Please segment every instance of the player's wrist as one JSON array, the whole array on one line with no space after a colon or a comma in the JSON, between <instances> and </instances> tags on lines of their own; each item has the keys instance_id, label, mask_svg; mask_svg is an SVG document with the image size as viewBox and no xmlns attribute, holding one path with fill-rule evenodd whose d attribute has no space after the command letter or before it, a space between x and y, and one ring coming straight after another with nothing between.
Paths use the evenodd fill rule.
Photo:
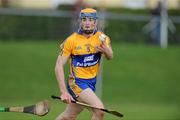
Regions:
<instances>
[{"instance_id":1,"label":"player's wrist","mask_svg":"<svg viewBox=\"0 0 180 120\"><path fill-rule=\"evenodd\" d=\"M110 60L113 58L113 53L111 49L109 48L104 52L106 53L104 53L107 59Z\"/></svg>"},{"instance_id":2,"label":"player's wrist","mask_svg":"<svg viewBox=\"0 0 180 120\"><path fill-rule=\"evenodd\" d=\"M66 94L67 92L67 90L61 90L61 92L60 90L61 94Z\"/></svg>"},{"instance_id":3,"label":"player's wrist","mask_svg":"<svg viewBox=\"0 0 180 120\"><path fill-rule=\"evenodd\" d=\"M61 88L60 90L61 94L64 94L68 92L66 88Z\"/></svg>"}]
</instances>

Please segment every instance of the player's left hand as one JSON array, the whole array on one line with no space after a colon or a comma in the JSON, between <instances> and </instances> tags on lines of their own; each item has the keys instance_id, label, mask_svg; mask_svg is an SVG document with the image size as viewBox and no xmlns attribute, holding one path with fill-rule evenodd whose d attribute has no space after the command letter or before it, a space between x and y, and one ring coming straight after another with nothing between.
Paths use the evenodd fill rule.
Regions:
<instances>
[{"instance_id":1,"label":"player's left hand","mask_svg":"<svg viewBox=\"0 0 180 120\"><path fill-rule=\"evenodd\" d=\"M108 49L108 47L105 42L106 41L102 41L102 44L96 48L96 51L99 52L103 53L107 53Z\"/></svg>"},{"instance_id":2,"label":"player's left hand","mask_svg":"<svg viewBox=\"0 0 180 120\"><path fill-rule=\"evenodd\" d=\"M113 52L111 48L111 46L106 45L106 42L104 41L102 41L102 44L96 48L96 51L99 52L103 53L108 60L109 60L113 58Z\"/></svg>"}]
</instances>

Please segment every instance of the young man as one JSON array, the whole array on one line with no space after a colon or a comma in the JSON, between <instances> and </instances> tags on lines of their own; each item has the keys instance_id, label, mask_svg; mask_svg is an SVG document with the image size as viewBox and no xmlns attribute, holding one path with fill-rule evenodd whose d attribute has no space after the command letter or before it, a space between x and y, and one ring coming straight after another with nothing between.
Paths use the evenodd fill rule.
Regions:
<instances>
[{"instance_id":1,"label":"young man","mask_svg":"<svg viewBox=\"0 0 180 120\"><path fill-rule=\"evenodd\" d=\"M101 32L97 30L97 18L98 18L96 10L91 8L87 8L82 10L81 11L79 16L80 20L80 27L77 33L74 33L65 40L61 46L61 52L58 57L55 68L56 77L59 85L61 95L60 96L63 101L67 103L67 106L64 112L59 115L55 120L75 120L77 116L84 108L83 106L80 106L71 102L71 100L77 100L98 108L103 108L103 104L99 98L98 98L94 92L95 91L96 77L99 69L101 56L103 53L108 60L113 59L113 52L110 45L110 38L105 35ZM70 65L70 76L67 82L67 88L66 86L63 67L69 59ZM103 120L103 112L99 110L92 109L92 120Z\"/></svg>"}]
</instances>

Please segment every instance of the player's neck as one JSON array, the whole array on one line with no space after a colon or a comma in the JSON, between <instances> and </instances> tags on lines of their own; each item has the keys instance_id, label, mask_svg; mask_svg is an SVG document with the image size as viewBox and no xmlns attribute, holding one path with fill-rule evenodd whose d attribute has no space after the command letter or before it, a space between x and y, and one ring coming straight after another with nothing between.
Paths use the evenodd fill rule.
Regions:
<instances>
[{"instance_id":1,"label":"player's neck","mask_svg":"<svg viewBox=\"0 0 180 120\"><path fill-rule=\"evenodd\" d=\"M90 34L87 34L83 33L83 35L87 38L91 37L93 34L94 33Z\"/></svg>"}]
</instances>

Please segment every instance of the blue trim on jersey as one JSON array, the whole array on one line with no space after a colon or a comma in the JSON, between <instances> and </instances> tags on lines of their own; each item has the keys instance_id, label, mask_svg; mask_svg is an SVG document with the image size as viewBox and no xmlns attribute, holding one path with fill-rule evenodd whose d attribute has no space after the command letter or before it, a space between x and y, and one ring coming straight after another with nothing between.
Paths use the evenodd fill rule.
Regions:
<instances>
[{"instance_id":1,"label":"blue trim on jersey","mask_svg":"<svg viewBox=\"0 0 180 120\"><path fill-rule=\"evenodd\" d=\"M89 67L94 66L100 62L101 54L102 53L93 53L95 54L91 54L79 55L72 55L72 63L74 67Z\"/></svg>"}]
</instances>

